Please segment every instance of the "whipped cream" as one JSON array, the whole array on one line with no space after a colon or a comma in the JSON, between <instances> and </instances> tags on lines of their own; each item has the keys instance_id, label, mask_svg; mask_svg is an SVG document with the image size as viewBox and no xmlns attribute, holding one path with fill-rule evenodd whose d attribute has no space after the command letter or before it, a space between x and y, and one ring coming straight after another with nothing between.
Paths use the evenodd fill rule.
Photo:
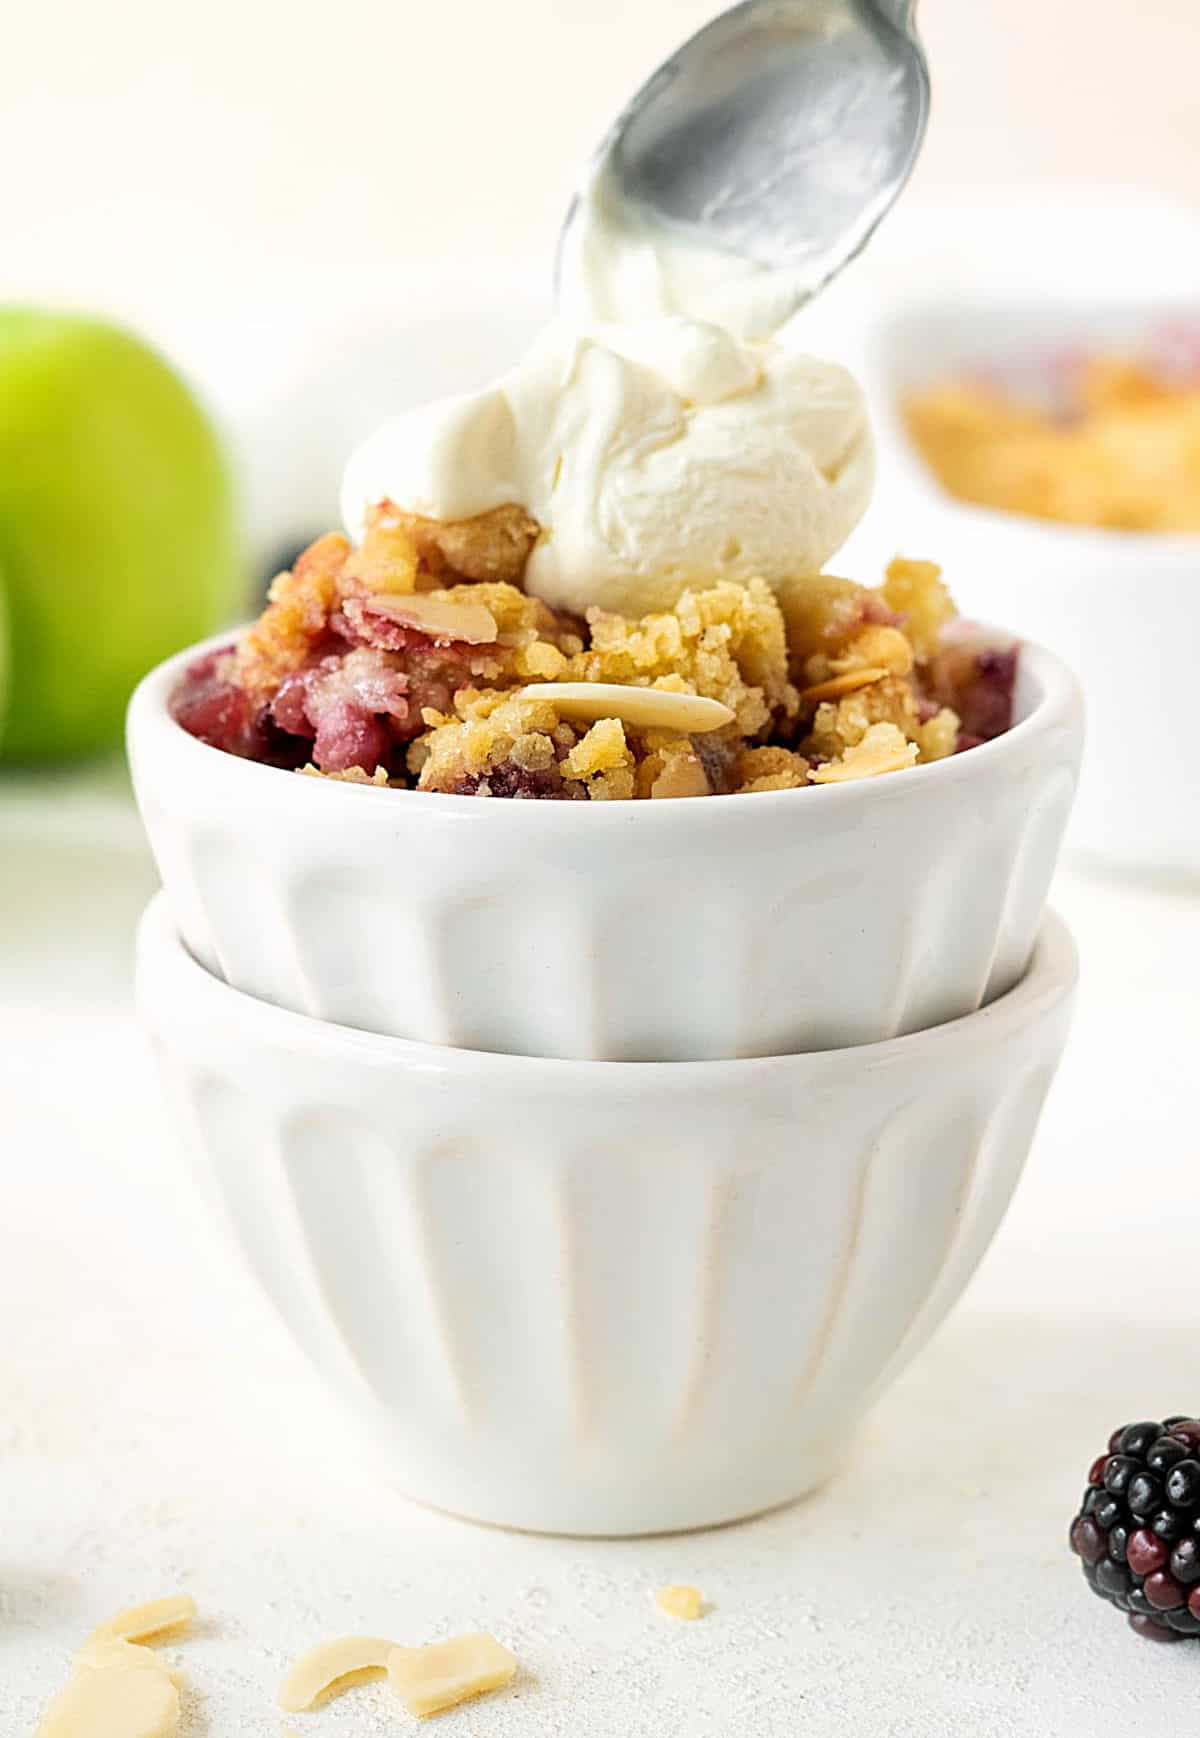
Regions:
<instances>
[{"instance_id":1,"label":"whipped cream","mask_svg":"<svg viewBox=\"0 0 1200 1738\"><path fill-rule=\"evenodd\" d=\"M508 503L525 507L543 529L526 565L525 587L555 607L581 615L592 605L633 616L672 605L686 587L760 578L775 587L818 573L851 534L868 505L874 476L873 446L863 394L847 371L774 339L807 291L798 276L652 230L610 195L603 170L595 170L581 192L560 258L560 317L513 371L480 392L448 399L397 417L376 431L349 460L341 504L350 535L361 537L368 508L386 497L407 511L437 520L465 519Z\"/></svg>"},{"instance_id":2,"label":"whipped cream","mask_svg":"<svg viewBox=\"0 0 1200 1738\"><path fill-rule=\"evenodd\" d=\"M614 195L608 170L595 168L581 190L562 243L558 269L558 300L563 317L584 328L601 323L628 323L672 315L686 315L715 324L744 339L762 341L774 336L812 292L811 276L798 269L765 265L750 257L698 245L692 232L676 233L647 221L629 202Z\"/></svg>"},{"instance_id":3,"label":"whipped cream","mask_svg":"<svg viewBox=\"0 0 1200 1738\"><path fill-rule=\"evenodd\" d=\"M675 315L628 325L552 326L514 370L481 392L447 399L398 416L370 436L348 462L341 504L350 535L361 537L368 508L386 497L406 511L441 520L464 519L510 502L526 507L544 530L526 565L526 588L555 607L581 615L592 605L634 616L671 605L686 587L759 577L774 586L818 572L848 537L868 504L873 480L873 448L862 391L845 369L773 343L744 343L723 326Z\"/></svg>"}]
</instances>

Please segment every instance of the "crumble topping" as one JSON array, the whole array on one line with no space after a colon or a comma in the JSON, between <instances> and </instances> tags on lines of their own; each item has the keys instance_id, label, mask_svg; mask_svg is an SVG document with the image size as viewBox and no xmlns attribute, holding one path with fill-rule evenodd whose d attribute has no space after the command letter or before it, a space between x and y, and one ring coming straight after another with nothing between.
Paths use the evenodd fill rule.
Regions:
<instances>
[{"instance_id":1,"label":"crumble topping","mask_svg":"<svg viewBox=\"0 0 1200 1738\"><path fill-rule=\"evenodd\" d=\"M236 644L195 663L172 700L173 715L192 735L229 753L348 782L493 797L607 801L777 791L880 775L953 754L1009 728L1017 654L1015 646L984 641L960 624L935 564L896 559L878 589L828 574L793 583L778 596L761 579L685 591L673 608L637 619L593 608L584 621L554 612L518 584L538 529L521 509L506 507L450 526L415 520L385 501L374 509L358 550L336 533L319 539L271 586L265 611Z\"/></svg>"},{"instance_id":2,"label":"crumble topping","mask_svg":"<svg viewBox=\"0 0 1200 1738\"><path fill-rule=\"evenodd\" d=\"M540 527L520 505L508 504L468 519L441 522L393 509L398 530L410 540L422 570L433 575L449 574L468 581L495 581L519 584L529 556L540 534Z\"/></svg>"},{"instance_id":3,"label":"crumble topping","mask_svg":"<svg viewBox=\"0 0 1200 1738\"><path fill-rule=\"evenodd\" d=\"M1162 532L1200 532L1200 383L1193 366L1180 376L1178 370L1112 355L1048 361L1041 396L1028 397L992 379L964 377L935 383L909 395L903 410L911 438L935 477L955 497L978 504L1038 518L1108 528Z\"/></svg>"},{"instance_id":4,"label":"crumble topping","mask_svg":"<svg viewBox=\"0 0 1200 1738\"><path fill-rule=\"evenodd\" d=\"M857 741L846 744L838 757L814 768L811 776L815 782L833 783L902 770L916 762L920 751L917 744L907 739L903 731L895 723L877 722L869 724Z\"/></svg>"},{"instance_id":5,"label":"crumble topping","mask_svg":"<svg viewBox=\"0 0 1200 1738\"><path fill-rule=\"evenodd\" d=\"M797 752L780 746L762 746L742 750L737 756L734 765L734 787L741 792L749 792L799 788L808 783L811 769L809 761Z\"/></svg>"}]
</instances>

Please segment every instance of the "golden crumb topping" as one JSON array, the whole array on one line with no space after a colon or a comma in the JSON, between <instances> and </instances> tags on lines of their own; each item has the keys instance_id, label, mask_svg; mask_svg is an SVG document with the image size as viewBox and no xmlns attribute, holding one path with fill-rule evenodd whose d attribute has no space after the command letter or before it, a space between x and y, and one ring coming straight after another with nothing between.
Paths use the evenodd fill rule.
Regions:
<instances>
[{"instance_id":1,"label":"golden crumb topping","mask_svg":"<svg viewBox=\"0 0 1200 1738\"><path fill-rule=\"evenodd\" d=\"M313 644L324 636L340 596L339 579L352 550L347 538L332 532L313 543L298 559L293 569L276 576L268 591L269 602L257 622L247 630L238 646L239 679L245 688L254 693L268 694L277 689L283 677L302 666Z\"/></svg>"},{"instance_id":2,"label":"golden crumb topping","mask_svg":"<svg viewBox=\"0 0 1200 1738\"><path fill-rule=\"evenodd\" d=\"M903 621L903 629L916 661L924 663L936 654L943 631L956 616L955 606L937 565L928 561L916 561L897 557L888 566L881 592L883 602Z\"/></svg>"},{"instance_id":3,"label":"golden crumb topping","mask_svg":"<svg viewBox=\"0 0 1200 1738\"><path fill-rule=\"evenodd\" d=\"M742 750L737 756L734 765L734 790L741 792L750 792L798 788L808 783L810 775L810 763L796 751L778 746L762 746Z\"/></svg>"},{"instance_id":4,"label":"golden crumb topping","mask_svg":"<svg viewBox=\"0 0 1200 1738\"><path fill-rule=\"evenodd\" d=\"M450 526L417 521L385 502L374 510L359 548L335 534L319 539L272 585L267 606L233 651L212 654L191 670L172 704L183 727L219 748L350 783L496 797L599 801L778 792L878 775L944 757L1008 728L1016 652L990 643L977 654L970 635L947 633L955 612L936 565L897 558L878 589L828 574L795 581L778 596L761 580L685 591L673 608L638 619L593 609L584 623L556 613L516 584L538 529L520 509L507 508Z\"/></svg>"},{"instance_id":5,"label":"golden crumb topping","mask_svg":"<svg viewBox=\"0 0 1200 1738\"><path fill-rule=\"evenodd\" d=\"M635 620L596 610L588 612L591 646L577 655L564 679L671 686L718 700L733 712L741 735L753 736L768 726L775 714L794 718L797 701L789 676L783 618L773 592L758 579L745 587L728 581L702 592L685 592L671 611Z\"/></svg>"},{"instance_id":6,"label":"golden crumb topping","mask_svg":"<svg viewBox=\"0 0 1200 1738\"><path fill-rule=\"evenodd\" d=\"M475 517L456 521L440 522L390 508L398 527L405 533L423 571L436 577L451 575L463 580L501 582L520 585L527 560L541 529L522 506L507 504Z\"/></svg>"}]
</instances>

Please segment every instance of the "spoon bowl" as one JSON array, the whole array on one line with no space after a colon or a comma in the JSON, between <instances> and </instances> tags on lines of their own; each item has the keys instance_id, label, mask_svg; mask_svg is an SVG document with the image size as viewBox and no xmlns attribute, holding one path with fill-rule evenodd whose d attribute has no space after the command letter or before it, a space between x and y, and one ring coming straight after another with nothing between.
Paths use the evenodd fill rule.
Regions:
<instances>
[{"instance_id":1,"label":"spoon bowl","mask_svg":"<svg viewBox=\"0 0 1200 1738\"><path fill-rule=\"evenodd\" d=\"M591 162L589 184L601 187L608 217L628 233L659 237L672 248L691 247L786 275L793 307L814 294L860 251L909 178L923 139L929 107L929 73L914 24L915 0L745 0L698 31L644 84L616 121ZM565 225L560 268L569 234L586 200L576 197Z\"/></svg>"}]
</instances>

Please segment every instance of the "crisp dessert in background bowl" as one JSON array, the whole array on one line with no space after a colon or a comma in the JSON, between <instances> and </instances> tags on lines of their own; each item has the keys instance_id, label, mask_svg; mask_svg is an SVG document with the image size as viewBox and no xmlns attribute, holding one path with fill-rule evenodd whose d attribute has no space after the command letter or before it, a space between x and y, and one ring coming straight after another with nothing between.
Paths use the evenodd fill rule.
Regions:
<instances>
[{"instance_id":1,"label":"crisp dessert in background bowl","mask_svg":"<svg viewBox=\"0 0 1200 1738\"><path fill-rule=\"evenodd\" d=\"M1115 531L1200 535L1200 335L1198 331L1186 350L1177 342L1175 358L1164 342L1161 356L1071 350L1054 356L1023 356L1021 371L966 372L913 388L902 405L908 434L938 483L961 501L1042 520Z\"/></svg>"},{"instance_id":2,"label":"crisp dessert in background bowl","mask_svg":"<svg viewBox=\"0 0 1200 1738\"><path fill-rule=\"evenodd\" d=\"M935 541L956 596L965 610L1020 623L1031 635L1061 649L1079 674L1089 703L1089 753L1069 838L1077 852L1100 863L1192 881L1200 876L1200 797L1194 773L1188 688L1173 671L1168 645L1190 645L1200 638L1200 325L1194 304L1024 304L965 298L951 304L917 301L875 331L870 369L894 499L902 502L914 535ZM1149 737L1130 725L1138 715L1152 721Z\"/></svg>"},{"instance_id":3,"label":"crisp dessert in background bowl","mask_svg":"<svg viewBox=\"0 0 1200 1738\"><path fill-rule=\"evenodd\" d=\"M274 1008L229 988L191 959L159 897L139 933L138 1001L202 1186L302 1348L390 1481L417 1499L473 1518L536 1530L608 1535L679 1529L731 1520L797 1497L837 1471L868 1406L920 1349L959 1295L1001 1219L1020 1172L1067 1033L1076 972L1075 950L1062 924L1048 918L1025 976L1014 990L963 1020L876 1046L801 1056L699 1063L607 1064L479 1054L364 1034ZM391 810L385 794L347 789L341 794Z\"/></svg>"}]
</instances>

